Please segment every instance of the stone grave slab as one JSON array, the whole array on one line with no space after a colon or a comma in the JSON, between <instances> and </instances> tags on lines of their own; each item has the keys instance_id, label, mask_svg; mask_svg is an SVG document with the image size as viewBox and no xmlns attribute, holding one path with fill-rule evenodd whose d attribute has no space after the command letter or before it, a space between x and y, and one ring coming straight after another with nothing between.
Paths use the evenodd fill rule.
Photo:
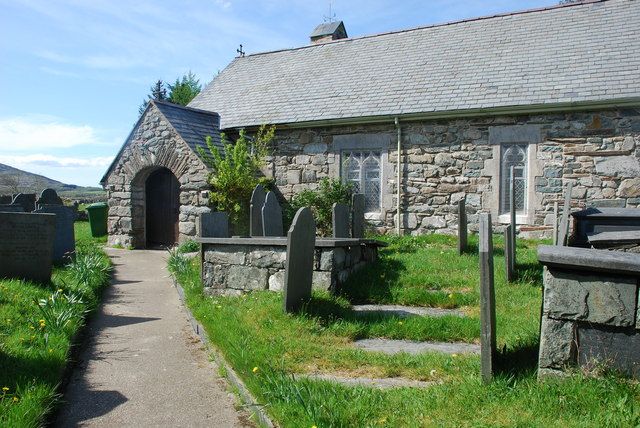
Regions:
<instances>
[{"instance_id":1,"label":"stone grave slab","mask_svg":"<svg viewBox=\"0 0 640 428\"><path fill-rule=\"evenodd\" d=\"M36 202L38 207L45 205L64 205L62 200L54 189L48 188L42 191L40 197Z\"/></svg>"},{"instance_id":2,"label":"stone grave slab","mask_svg":"<svg viewBox=\"0 0 640 428\"><path fill-rule=\"evenodd\" d=\"M49 282L51 277L56 217L52 214L12 213L0 213L0 277L19 278L41 282Z\"/></svg>"},{"instance_id":3,"label":"stone grave slab","mask_svg":"<svg viewBox=\"0 0 640 428\"><path fill-rule=\"evenodd\" d=\"M262 208L262 214L263 236L273 236L280 237L284 235L283 224L282 210L275 193L270 191L266 194L264 206Z\"/></svg>"},{"instance_id":4,"label":"stone grave slab","mask_svg":"<svg viewBox=\"0 0 640 428\"><path fill-rule=\"evenodd\" d=\"M364 216L365 212L365 198L364 194L354 194L352 197L352 238L364 238L365 226L365 220Z\"/></svg>"},{"instance_id":5,"label":"stone grave slab","mask_svg":"<svg viewBox=\"0 0 640 428\"><path fill-rule=\"evenodd\" d=\"M493 252L492 227L491 215L488 213L481 213L479 219L479 248L480 270L480 312L481 334L481 375L484 382L491 382L495 370L496 348L496 323L495 300L494 277Z\"/></svg>"},{"instance_id":6,"label":"stone grave slab","mask_svg":"<svg viewBox=\"0 0 640 428\"><path fill-rule=\"evenodd\" d=\"M262 209L264 205L265 201L266 195L265 191L262 185L257 185L254 189L252 193L250 204L250 236L263 236Z\"/></svg>"},{"instance_id":7,"label":"stone grave slab","mask_svg":"<svg viewBox=\"0 0 640 428\"><path fill-rule=\"evenodd\" d=\"M437 352L449 354L480 354L480 346L476 344L465 343L461 342L420 342L405 340L375 339L363 339L353 342L356 347L367 351L383 353L393 355L400 353L417 354L428 352Z\"/></svg>"},{"instance_id":8,"label":"stone grave slab","mask_svg":"<svg viewBox=\"0 0 640 428\"><path fill-rule=\"evenodd\" d=\"M284 310L287 312L294 312L300 310L304 302L311 297L314 265L314 255L316 228L314 219L310 209L307 206L298 210L293 221L287 237L287 250L285 266L284 295Z\"/></svg>"},{"instance_id":9,"label":"stone grave slab","mask_svg":"<svg viewBox=\"0 0 640 428\"><path fill-rule=\"evenodd\" d=\"M449 309L430 307L417 307L398 305L380 305L369 304L365 305L353 305L352 310L358 314L366 315L367 314L393 316L401 318L406 318L414 316L422 316L435 317L452 316L463 317L465 316L464 312L458 309Z\"/></svg>"},{"instance_id":10,"label":"stone grave slab","mask_svg":"<svg viewBox=\"0 0 640 428\"><path fill-rule=\"evenodd\" d=\"M75 214L72 209L63 205L42 205L39 209L34 211L34 213L56 214L56 226L53 253L53 259L55 262L69 260L75 252L75 241L74 228Z\"/></svg>"},{"instance_id":11,"label":"stone grave slab","mask_svg":"<svg viewBox=\"0 0 640 428\"><path fill-rule=\"evenodd\" d=\"M362 386L380 389L407 388L424 388L429 387L435 384L434 382L421 381L399 377L391 378L348 377L326 374L306 374L300 376L307 379L333 382L348 386Z\"/></svg>"},{"instance_id":12,"label":"stone grave slab","mask_svg":"<svg viewBox=\"0 0 640 428\"><path fill-rule=\"evenodd\" d=\"M24 212L32 212L36 208L35 204L36 200L36 193L29 194L17 193L12 200L12 204L22 205Z\"/></svg>"},{"instance_id":13,"label":"stone grave slab","mask_svg":"<svg viewBox=\"0 0 640 428\"><path fill-rule=\"evenodd\" d=\"M349 238L349 224L350 208L347 204L334 203L332 209L332 215L333 237L336 238Z\"/></svg>"},{"instance_id":14,"label":"stone grave slab","mask_svg":"<svg viewBox=\"0 0 640 428\"><path fill-rule=\"evenodd\" d=\"M24 212L24 208L20 205L6 204L0 204L0 212Z\"/></svg>"},{"instance_id":15,"label":"stone grave slab","mask_svg":"<svg viewBox=\"0 0 640 428\"><path fill-rule=\"evenodd\" d=\"M200 237L207 238L205 237L220 238L230 238L229 227L229 217L227 212L212 212L201 214L199 218L199 231Z\"/></svg>"}]
</instances>

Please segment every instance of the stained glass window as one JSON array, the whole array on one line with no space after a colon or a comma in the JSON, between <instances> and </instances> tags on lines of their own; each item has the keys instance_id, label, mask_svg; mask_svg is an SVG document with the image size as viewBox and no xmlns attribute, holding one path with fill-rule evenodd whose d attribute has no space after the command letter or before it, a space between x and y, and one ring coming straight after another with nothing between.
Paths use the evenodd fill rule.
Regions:
<instances>
[{"instance_id":1,"label":"stained glass window","mask_svg":"<svg viewBox=\"0 0 640 428\"><path fill-rule=\"evenodd\" d=\"M500 202L500 209L501 213L508 213L511 208L511 197L510 193L511 179L511 171L513 166L513 178L515 194L515 207L517 213L522 214L526 211L527 175L526 177L527 165L527 144L511 144L509 145L503 145L501 149L501 182L500 191L501 195Z\"/></svg>"},{"instance_id":2,"label":"stained glass window","mask_svg":"<svg viewBox=\"0 0 640 428\"><path fill-rule=\"evenodd\" d=\"M376 151L347 151L342 153L342 170L341 174L343 181L352 183L354 186L354 192L365 194L365 212L380 212L381 190L381 153Z\"/></svg>"}]
</instances>

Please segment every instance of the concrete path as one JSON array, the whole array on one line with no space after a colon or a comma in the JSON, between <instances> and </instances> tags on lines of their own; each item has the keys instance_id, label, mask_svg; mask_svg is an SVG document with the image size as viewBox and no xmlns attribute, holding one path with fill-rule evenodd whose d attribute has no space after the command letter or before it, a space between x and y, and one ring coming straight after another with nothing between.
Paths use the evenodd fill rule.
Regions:
<instances>
[{"instance_id":1,"label":"concrete path","mask_svg":"<svg viewBox=\"0 0 640 428\"><path fill-rule=\"evenodd\" d=\"M165 267L167 251L132 251L107 249L115 265L115 274L112 286L107 289L103 306L89 325L89 336L64 397L66 403L59 413L55 426L64 427L87 426L113 427L132 426L141 427L160 426L183 427L240 427L253 426L245 413L235 411L235 397L226 391L226 383L219 376L198 339L193 333Z\"/></svg>"}]
</instances>

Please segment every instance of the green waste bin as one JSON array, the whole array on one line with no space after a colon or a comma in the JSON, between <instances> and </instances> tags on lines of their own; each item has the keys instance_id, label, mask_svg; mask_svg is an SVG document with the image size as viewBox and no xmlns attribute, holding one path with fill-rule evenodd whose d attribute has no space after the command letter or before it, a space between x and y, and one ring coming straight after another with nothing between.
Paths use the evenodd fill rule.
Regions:
<instances>
[{"instance_id":1,"label":"green waste bin","mask_svg":"<svg viewBox=\"0 0 640 428\"><path fill-rule=\"evenodd\" d=\"M107 223L108 207L107 203L101 202L99 203L94 203L87 206L86 210L88 214L92 237L98 237L103 236L107 234Z\"/></svg>"}]
</instances>

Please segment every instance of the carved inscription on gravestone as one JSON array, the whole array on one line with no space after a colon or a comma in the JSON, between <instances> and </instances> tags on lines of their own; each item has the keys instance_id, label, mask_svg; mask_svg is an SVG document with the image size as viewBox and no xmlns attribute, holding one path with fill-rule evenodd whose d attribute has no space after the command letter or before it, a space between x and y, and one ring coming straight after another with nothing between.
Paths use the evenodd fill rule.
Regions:
<instances>
[{"instance_id":1,"label":"carved inscription on gravestone","mask_svg":"<svg viewBox=\"0 0 640 428\"><path fill-rule=\"evenodd\" d=\"M51 277L52 261L56 219L54 214L14 213L0 213L0 277L19 278L47 283Z\"/></svg>"}]
</instances>

